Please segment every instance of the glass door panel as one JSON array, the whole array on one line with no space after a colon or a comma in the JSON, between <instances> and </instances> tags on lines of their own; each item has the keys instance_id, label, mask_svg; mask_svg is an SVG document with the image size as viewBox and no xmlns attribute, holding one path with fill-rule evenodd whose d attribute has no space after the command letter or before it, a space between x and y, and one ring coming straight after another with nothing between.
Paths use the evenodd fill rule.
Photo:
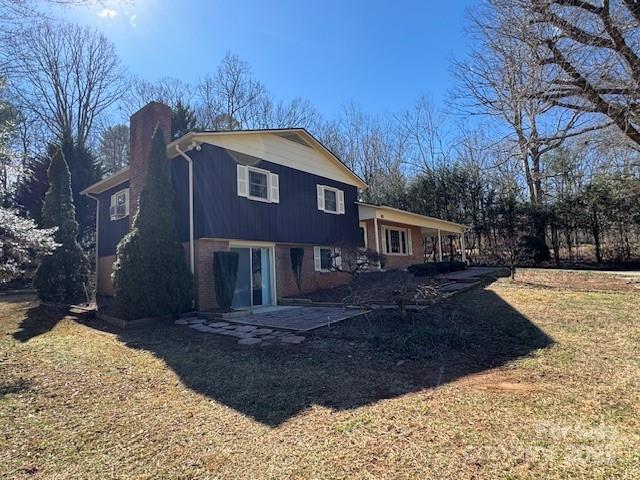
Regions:
<instances>
[{"instance_id":1,"label":"glass door panel","mask_svg":"<svg viewBox=\"0 0 640 480\"><path fill-rule=\"evenodd\" d=\"M268 248L261 248L261 273L262 285L261 289L262 299L262 305L269 305L272 303L271 296L271 286L272 282L271 277L271 250Z\"/></svg>"},{"instance_id":2,"label":"glass door panel","mask_svg":"<svg viewBox=\"0 0 640 480\"><path fill-rule=\"evenodd\" d=\"M239 254L237 278L232 305L235 309L248 308L255 306L270 305L272 302L272 281L271 264L272 260L271 249L267 248L231 248L230 250Z\"/></svg>"},{"instance_id":3,"label":"glass door panel","mask_svg":"<svg viewBox=\"0 0 640 480\"><path fill-rule=\"evenodd\" d=\"M238 263L238 268L236 284L232 304L232 308L251 308L252 293L251 280L251 248L231 248L231 252L237 252L239 256Z\"/></svg>"}]
</instances>

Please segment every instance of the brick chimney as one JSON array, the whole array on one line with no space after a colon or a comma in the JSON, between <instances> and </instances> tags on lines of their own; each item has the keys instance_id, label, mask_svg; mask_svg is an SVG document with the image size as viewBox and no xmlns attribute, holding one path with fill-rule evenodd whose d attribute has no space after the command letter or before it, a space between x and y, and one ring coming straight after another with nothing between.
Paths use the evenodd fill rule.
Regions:
<instances>
[{"instance_id":1,"label":"brick chimney","mask_svg":"<svg viewBox=\"0 0 640 480\"><path fill-rule=\"evenodd\" d=\"M138 199L144 183L153 134L156 128L160 128L164 134L165 142L169 143L171 136L171 109L167 105L157 102L150 102L130 117L130 160L129 165L130 187L130 224L137 209Z\"/></svg>"}]
</instances>

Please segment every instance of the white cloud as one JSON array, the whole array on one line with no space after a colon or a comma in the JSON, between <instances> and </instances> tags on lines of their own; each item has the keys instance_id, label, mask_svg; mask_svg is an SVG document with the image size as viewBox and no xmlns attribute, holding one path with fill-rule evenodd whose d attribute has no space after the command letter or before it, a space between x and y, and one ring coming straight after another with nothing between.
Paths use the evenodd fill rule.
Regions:
<instances>
[{"instance_id":1,"label":"white cloud","mask_svg":"<svg viewBox=\"0 0 640 480\"><path fill-rule=\"evenodd\" d=\"M137 16L136 14L132 14L129 19L130 23L131 26L135 28L136 26L136 25L135 21Z\"/></svg>"},{"instance_id":2,"label":"white cloud","mask_svg":"<svg viewBox=\"0 0 640 480\"><path fill-rule=\"evenodd\" d=\"M112 19L117 16L117 11L112 9L107 8L103 8L97 15L102 18L105 18Z\"/></svg>"}]
</instances>

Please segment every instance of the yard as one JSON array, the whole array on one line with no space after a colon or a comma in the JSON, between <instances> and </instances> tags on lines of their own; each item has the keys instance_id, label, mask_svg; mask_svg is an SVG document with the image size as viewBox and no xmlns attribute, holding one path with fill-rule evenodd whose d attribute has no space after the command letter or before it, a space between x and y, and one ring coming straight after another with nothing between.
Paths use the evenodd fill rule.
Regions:
<instances>
[{"instance_id":1,"label":"yard","mask_svg":"<svg viewBox=\"0 0 640 480\"><path fill-rule=\"evenodd\" d=\"M95 320L65 316L40 308L30 295L0 296L0 478L233 478L640 478L640 296L637 291L583 291L515 284L503 278L483 289L471 290L404 320L382 311L320 330L301 345L243 348L228 338L206 335L170 324L119 332Z\"/></svg>"}]
</instances>

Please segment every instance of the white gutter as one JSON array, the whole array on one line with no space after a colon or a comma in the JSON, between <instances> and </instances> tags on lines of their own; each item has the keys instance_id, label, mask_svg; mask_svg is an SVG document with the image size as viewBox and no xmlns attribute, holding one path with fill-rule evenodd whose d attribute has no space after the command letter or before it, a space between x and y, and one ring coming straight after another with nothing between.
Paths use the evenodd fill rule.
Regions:
<instances>
[{"instance_id":1,"label":"white gutter","mask_svg":"<svg viewBox=\"0 0 640 480\"><path fill-rule=\"evenodd\" d=\"M189 243L190 265L191 273L195 274L195 258L194 235L194 224L193 185L193 161L185 152L181 150L180 146L176 143L175 148L178 154L186 160L188 164L188 172L189 184L188 188L189 192Z\"/></svg>"}]
</instances>

